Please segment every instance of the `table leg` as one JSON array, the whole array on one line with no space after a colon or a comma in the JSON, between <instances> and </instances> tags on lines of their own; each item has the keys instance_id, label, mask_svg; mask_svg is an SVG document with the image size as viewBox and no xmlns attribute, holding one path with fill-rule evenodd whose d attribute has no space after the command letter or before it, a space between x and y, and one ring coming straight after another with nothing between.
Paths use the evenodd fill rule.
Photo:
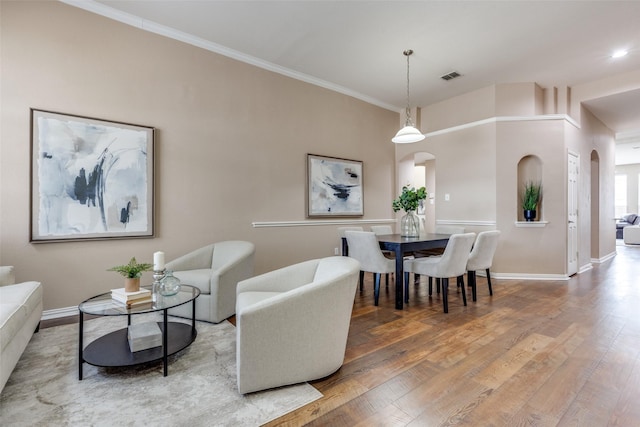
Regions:
<instances>
[{"instance_id":1,"label":"table leg","mask_svg":"<svg viewBox=\"0 0 640 427\"><path fill-rule=\"evenodd\" d=\"M192 302L192 336L196 331L195 323L196 319L196 302L195 298Z\"/></svg>"},{"instance_id":2,"label":"table leg","mask_svg":"<svg viewBox=\"0 0 640 427\"><path fill-rule=\"evenodd\" d=\"M81 310L79 313L79 356L78 360L79 366L79 380L83 380L83 362L84 364L83 357L83 313Z\"/></svg>"},{"instance_id":3,"label":"table leg","mask_svg":"<svg viewBox=\"0 0 640 427\"><path fill-rule=\"evenodd\" d=\"M168 310L164 308L163 313L164 330L163 333L163 367L164 371L163 376L167 377L168 373L168 354L167 356L168 350Z\"/></svg>"},{"instance_id":4,"label":"table leg","mask_svg":"<svg viewBox=\"0 0 640 427\"><path fill-rule=\"evenodd\" d=\"M403 253L399 250L395 252L395 258L396 264L395 271L395 291L396 295L395 308L398 310L402 310L404 297L403 292L403 260Z\"/></svg>"}]
</instances>

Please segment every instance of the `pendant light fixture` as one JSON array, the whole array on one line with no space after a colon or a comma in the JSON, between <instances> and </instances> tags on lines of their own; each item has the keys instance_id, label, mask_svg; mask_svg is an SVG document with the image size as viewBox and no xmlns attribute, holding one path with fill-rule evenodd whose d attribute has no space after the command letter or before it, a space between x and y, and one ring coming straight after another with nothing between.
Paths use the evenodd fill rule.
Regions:
<instances>
[{"instance_id":1,"label":"pendant light fixture","mask_svg":"<svg viewBox=\"0 0 640 427\"><path fill-rule=\"evenodd\" d=\"M414 125L411 118L409 90L409 57L413 54L413 50L409 49L403 52L407 59L407 105L405 113L406 117L405 127L399 130L397 134L392 138L392 142L397 143L414 143L423 140L425 137Z\"/></svg>"}]
</instances>

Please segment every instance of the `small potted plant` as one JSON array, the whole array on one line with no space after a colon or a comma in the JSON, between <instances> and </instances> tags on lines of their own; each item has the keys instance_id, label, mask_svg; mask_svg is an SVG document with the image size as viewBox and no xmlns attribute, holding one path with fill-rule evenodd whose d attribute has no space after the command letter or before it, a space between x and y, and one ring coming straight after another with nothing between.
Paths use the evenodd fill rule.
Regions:
<instances>
[{"instance_id":1,"label":"small potted plant","mask_svg":"<svg viewBox=\"0 0 640 427\"><path fill-rule=\"evenodd\" d=\"M536 210L542 196L542 187L540 183L535 183L531 181L525 183L524 190L522 197L522 202L523 214L526 221L533 221L535 218L537 213Z\"/></svg>"},{"instance_id":2,"label":"small potted plant","mask_svg":"<svg viewBox=\"0 0 640 427\"><path fill-rule=\"evenodd\" d=\"M401 195L391 203L394 213L402 209L407 213L401 219L401 235L404 237L418 237L420 228L419 224L419 220L415 212L418 207L421 200L425 200L427 197L426 187L421 187L416 190L414 187L403 186Z\"/></svg>"},{"instance_id":3,"label":"small potted plant","mask_svg":"<svg viewBox=\"0 0 640 427\"><path fill-rule=\"evenodd\" d=\"M128 264L124 265L114 266L106 271L116 271L125 277L125 292L135 292L140 290L140 277L144 271L150 271L154 265L147 263L137 263L135 257L132 257Z\"/></svg>"}]
</instances>

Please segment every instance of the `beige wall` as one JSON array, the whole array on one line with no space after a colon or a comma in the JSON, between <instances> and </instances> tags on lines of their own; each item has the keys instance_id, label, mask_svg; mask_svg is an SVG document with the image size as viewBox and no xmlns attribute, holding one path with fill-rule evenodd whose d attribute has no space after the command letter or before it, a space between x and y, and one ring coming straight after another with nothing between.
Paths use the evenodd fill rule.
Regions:
<instances>
[{"instance_id":1,"label":"beige wall","mask_svg":"<svg viewBox=\"0 0 640 427\"><path fill-rule=\"evenodd\" d=\"M136 256L139 261L151 261L153 251L164 250L168 260L208 243L228 239L252 240L257 246L256 273L307 259L331 255L338 244L336 225L275 228L252 228L252 221L293 221L305 219L306 153L312 153L364 161L365 219L392 218L391 201L395 196L394 147L389 140L397 130L398 114L378 107L126 25L56 2L1 2L2 57L0 175L0 265L15 264L18 280L34 279L44 282L45 310L73 306L90 296L121 285L120 277L106 269ZM156 238L139 239L29 244L29 111L30 107L156 127Z\"/></svg>"},{"instance_id":2,"label":"beige wall","mask_svg":"<svg viewBox=\"0 0 640 427\"><path fill-rule=\"evenodd\" d=\"M390 201L396 197L416 152L433 153L431 180L437 188L433 212L434 220L466 223L472 232L496 227L504 231L493 270L501 274L563 275L566 270L566 173L567 151L577 152L581 159L579 252L580 267L615 252L615 242L610 232L613 222L613 133L579 104L601 93L615 93L611 80L570 89L543 90L533 82L491 86L426 107L414 114L423 132L436 132L420 143L395 146L388 141L401 123L399 115L354 99L112 21L57 2L0 2L2 47L0 174L0 264L15 264L19 280L38 279L45 285L45 310L73 306L85 298L120 285L118 276L104 270L133 256L150 261L153 251L164 250L169 259L205 244L226 239L246 239L257 244L256 273L306 259L330 255L338 244L334 225L298 227L253 228L252 221L297 221L305 219L305 154L314 153L364 161L365 219L394 218ZM29 243L29 111L30 107L156 127L156 238L36 244ZM515 228L519 208L517 176L518 160L529 153L538 156L543 162L544 202L541 215L549 224L542 228ZM564 120L493 122L467 127L470 122L506 116L531 116L565 111L570 97L572 117L581 123L580 130ZM631 73L622 80L625 86L636 88L640 75ZM599 181L592 176L592 153L598 153ZM598 210L600 226L590 223L593 211Z\"/></svg>"},{"instance_id":3,"label":"beige wall","mask_svg":"<svg viewBox=\"0 0 640 427\"><path fill-rule=\"evenodd\" d=\"M638 213L639 209L640 169L640 164L630 164L628 165L620 165L615 167L615 174L623 174L627 175L627 208L626 212L633 213Z\"/></svg>"},{"instance_id":4,"label":"beige wall","mask_svg":"<svg viewBox=\"0 0 640 427\"><path fill-rule=\"evenodd\" d=\"M547 117L540 114L554 114L559 110L557 98L566 98L570 92L566 87L546 92L533 82L491 86L426 107L421 111L423 123L427 123L427 138L420 143L396 146L399 178L406 174L404 159L410 159L415 152L428 152L435 156L435 183L436 187L435 218L437 223L457 223L474 232L497 228L503 232L492 270L504 277L513 276L564 277L567 273L567 164L569 151L580 155L578 269L588 268L592 258L603 259L615 252L615 241L610 234L609 211L613 209L612 187L614 154L613 132L586 110L582 111L582 126L578 127L563 116ZM517 223L521 216L518 174L518 164L523 157L531 155L540 159L544 196L537 217L547 223L544 227L525 227ZM600 223L592 226L591 219L591 153L595 150L599 156L599 185L596 197ZM597 233L596 248L592 250L592 233ZM446 193L450 195L449 201L444 200Z\"/></svg>"}]
</instances>

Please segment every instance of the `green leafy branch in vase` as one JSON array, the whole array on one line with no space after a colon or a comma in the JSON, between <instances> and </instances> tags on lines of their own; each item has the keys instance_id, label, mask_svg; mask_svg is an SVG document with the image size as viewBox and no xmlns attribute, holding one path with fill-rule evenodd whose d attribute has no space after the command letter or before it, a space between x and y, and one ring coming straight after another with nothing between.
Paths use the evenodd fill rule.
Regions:
<instances>
[{"instance_id":1,"label":"green leafy branch in vase","mask_svg":"<svg viewBox=\"0 0 640 427\"><path fill-rule=\"evenodd\" d=\"M409 188L408 186L404 186L401 194L397 199L393 200L392 204L392 208L394 212L396 212L402 209L406 212L415 211L418 207L421 200L425 200L427 197L426 187L421 187L416 190L414 187Z\"/></svg>"}]
</instances>

